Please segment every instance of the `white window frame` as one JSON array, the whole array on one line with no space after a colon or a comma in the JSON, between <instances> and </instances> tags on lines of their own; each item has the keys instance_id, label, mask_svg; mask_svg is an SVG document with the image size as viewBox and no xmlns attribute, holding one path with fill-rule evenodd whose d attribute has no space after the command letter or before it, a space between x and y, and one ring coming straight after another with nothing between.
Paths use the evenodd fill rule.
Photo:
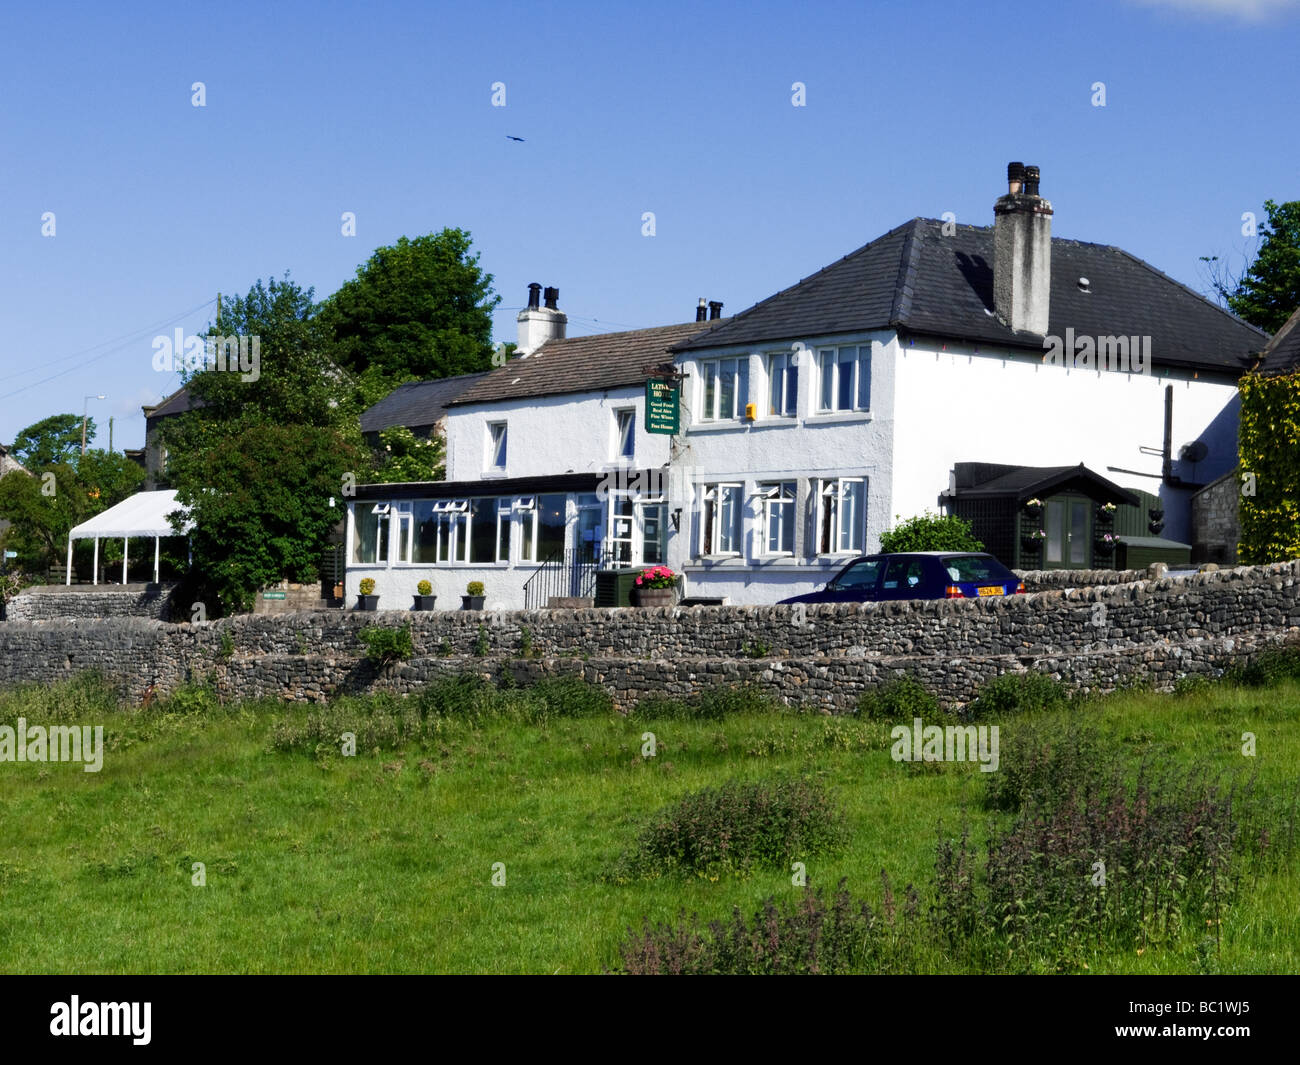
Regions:
<instances>
[{"instance_id":1,"label":"white window frame","mask_svg":"<svg viewBox=\"0 0 1300 1065\"><path fill-rule=\"evenodd\" d=\"M769 557L794 555L796 521L797 483L792 481L760 483L758 495L762 501L760 534L761 540L759 554ZM773 520L778 523L781 540L788 538L790 547L773 550L771 546Z\"/></svg>"},{"instance_id":2,"label":"white window frame","mask_svg":"<svg viewBox=\"0 0 1300 1065\"><path fill-rule=\"evenodd\" d=\"M866 479L861 477L825 478L818 484L816 515L816 555L844 555L864 553L866 532L867 488ZM845 489L846 485L861 485L861 512L853 514L853 527L846 527L844 516ZM829 531L829 549L822 547ZM845 547L846 539L851 542Z\"/></svg>"},{"instance_id":3,"label":"white window frame","mask_svg":"<svg viewBox=\"0 0 1300 1065\"><path fill-rule=\"evenodd\" d=\"M537 496L527 496L514 499L512 510L518 515L519 533L519 561L533 563L537 562L538 520Z\"/></svg>"},{"instance_id":4,"label":"white window frame","mask_svg":"<svg viewBox=\"0 0 1300 1065\"><path fill-rule=\"evenodd\" d=\"M390 524L394 531L394 550L391 552L394 566L412 566L413 538L413 504L409 500L393 503L390 515Z\"/></svg>"},{"instance_id":5,"label":"white window frame","mask_svg":"<svg viewBox=\"0 0 1300 1065\"><path fill-rule=\"evenodd\" d=\"M775 418L796 418L798 411L799 361L797 352L788 351L767 353L766 358L766 366L768 389L767 416ZM772 403L779 388L779 404Z\"/></svg>"},{"instance_id":6,"label":"white window frame","mask_svg":"<svg viewBox=\"0 0 1300 1065\"><path fill-rule=\"evenodd\" d=\"M699 557L738 556L742 554L744 541L744 485L737 481L707 483L701 486L699 513ZM732 498L736 516L729 532L723 522L725 502L724 494ZM724 537L735 541L731 547L722 547Z\"/></svg>"},{"instance_id":7,"label":"white window frame","mask_svg":"<svg viewBox=\"0 0 1300 1065\"><path fill-rule=\"evenodd\" d=\"M819 388L817 398L817 413L840 413L870 410L871 362L871 344L856 345L842 345L818 348L817 357ZM842 371L844 366L852 366L852 376L850 384L850 406L841 406L839 402ZM841 358L843 352L854 352L850 359Z\"/></svg>"},{"instance_id":8,"label":"white window frame","mask_svg":"<svg viewBox=\"0 0 1300 1065\"><path fill-rule=\"evenodd\" d=\"M632 461L635 457L636 429L636 407L618 408L613 410L614 421L613 460L618 461Z\"/></svg>"},{"instance_id":9,"label":"white window frame","mask_svg":"<svg viewBox=\"0 0 1300 1065\"><path fill-rule=\"evenodd\" d=\"M749 355L741 355L701 360L699 364L700 386L700 420L704 422L718 422L743 419L749 399ZM733 408L730 413L721 410L721 386L722 368L724 364L734 364ZM710 383L713 379L719 382L713 388L710 397Z\"/></svg>"},{"instance_id":10,"label":"white window frame","mask_svg":"<svg viewBox=\"0 0 1300 1065\"><path fill-rule=\"evenodd\" d=\"M485 465L486 470L503 472L507 469L508 455L508 422L503 421L487 422L487 453ZM501 463L496 462L499 455Z\"/></svg>"},{"instance_id":11,"label":"white window frame","mask_svg":"<svg viewBox=\"0 0 1300 1065\"><path fill-rule=\"evenodd\" d=\"M510 497L498 497L496 501L496 522L494 554L493 560L496 564L509 563L512 554L513 512L513 505ZM502 541L504 531L504 556L502 550Z\"/></svg>"}]
</instances>

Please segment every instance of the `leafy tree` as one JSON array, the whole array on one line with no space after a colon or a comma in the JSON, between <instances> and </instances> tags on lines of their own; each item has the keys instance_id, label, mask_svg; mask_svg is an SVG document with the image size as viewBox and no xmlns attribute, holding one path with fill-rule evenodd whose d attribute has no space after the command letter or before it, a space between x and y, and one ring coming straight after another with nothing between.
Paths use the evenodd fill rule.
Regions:
<instances>
[{"instance_id":1,"label":"leafy tree","mask_svg":"<svg viewBox=\"0 0 1300 1065\"><path fill-rule=\"evenodd\" d=\"M71 529L133 494L144 479L144 471L122 455L94 449L74 459L75 464L64 462L49 465L30 477L12 474L0 480L0 516L13 523L6 535L6 543L19 554L20 565L35 570L44 569L65 559L67 536Z\"/></svg>"},{"instance_id":2,"label":"leafy tree","mask_svg":"<svg viewBox=\"0 0 1300 1065\"><path fill-rule=\"evenodd\" d=\"M244 338L249 372L195 368L185 371L185 385L199 405L194 420L246 423L250 419L276 423L320 426L344 424L348 417L340 402L349 387L325 355L325 343L312 288L304 289L286 276L281 280L257 281L245 296L226 299L209 329L209 336Z\"/></svg>"},{"instance_id":3,"label":"leafy tree","mask_svg":"<svg viewBox=\"0 0 1300 1065\"><path fill-rule=\"evenodd\" d=\"M492 312L501 299L492 290L493 275L481 271L478 254L471 254L471 234L459 229L446 228L436 234L400 239L395 245L379 248L357 271L357 276L343 285L322 307L322 319L331 336L335 362L357 375L373 370L392 387L404 380L441 378L490 369Z\"/></svg>"},{"instance_id":4,"label":"leafy tree","mask_svg":"<svg viewBox=\"0 0 1300 1065\"><path fill-rule=\"evenodd\" d=\"M439 480L445 475L445 445L441 437L436 434L428 438L417 437L409 428L398 426L381 431L378 435L379 445L377 450L378 460L369 479L372 483L394 483Z\"/></svg>"},{"instance_id":5,"label":"leafy tree","mask_svg":"<svg viewBox=\"0 0 1300 1065\"><path fill-rule=\"evenodd\" d=\"M913 517L881 535L881 553L895 553L925 551L984 551L984 545L974 537L968 522L956 516L939 516L928 511L922 515Z\"/></svg>"},{"instance_id":6,"label":"leafy tree","mask_svg":"<svg viewBox=\"0 0 1300 1065\"><path fill-rule=\"evenodd\" d=\"M74 414L60 414L48 417L22 430L17 434L11 451L16 459L30 471L42 470L54 464L68 462L80 453L82 438L82 417ZM95 425L93 419L88 418L86 422L86 438L88 442L95 437Z\"/></svg>"},{"instance_id":7,"label":"leafy tree","mask_svg":"<svg viewBox=\"0 0 1300 1065\"><path fill-rule=\"evenodd\" d=\"M1211 277L1211 287L1228 308L1243 319L1271 333L1276 332L1300 305L1300 200L1280 204L1268 199L1264 204L1268 219L1259 228L1260 245L1254 260L1240 278L1234 279L1220 270L1217 256L1201 257L1215 272Z\"/></svg>"},{"instance_id":8,"label":"leafy tree","mask_svg":"<svg viewBox=\"0 0 1300 1065\"><path fill-rule=\"evenodd\" d=\"M332 529L344 514L341 497L342 473L358 468L359 451L331 428L306 425L279 425L251 421L239 425L234 435L211 435L205 445L172 456L179 501L189 508L195 528L191 534L194 562L190 590L214 612L218 601L225 610L248 610L258 589L282 579L307 582L317 579L320 558Z\"/></svg>"}]
</instances>

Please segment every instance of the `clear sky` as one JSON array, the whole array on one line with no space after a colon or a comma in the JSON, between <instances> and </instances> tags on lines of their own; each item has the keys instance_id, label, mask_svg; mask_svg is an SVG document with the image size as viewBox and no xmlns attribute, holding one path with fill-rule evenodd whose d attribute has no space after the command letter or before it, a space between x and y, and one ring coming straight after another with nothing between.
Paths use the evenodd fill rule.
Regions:
<instances>
[{"instance_id":1,"label":"clear sky","mask_svg":"<svg viewBox=\"0 0 1300 1065\"><path fill-rule=\"evenodd\" d=\"M1242 213L1300 196L1297 106L1300 9L1293 0L1108 0L1017 3L941 0L876 3L415 3L24 4L6 0L0 13L0 184L0 324L0 442L48 414L81 411L87 394L105 447L110 414L117 448L143 445L142 406L176 389L178 377L152 369L154 336L205 331L216 298L285 272L323 299L379 246L449 226L469 229L501 296L495 338L511 341L529 281L558 286L572 335L689 321L701 295L736 313L917 215L989 225L1009 159L1039 164L1056 235L1119 245L1202 292L1207 286L1199 255L1241 256L1253 243L1241 234ZM342 213L355 212L356 236L342 236ZM205 83L205 107L192 106L194 82ZM642 236L644 212L655 213L655 236ZM804 83L806 106L792 106L794 82ZM495 82L505 83L505 107L492 106ZM42 236L44 214L54 213L54 236ZM1097 81L1105 84L1105 107L1093 106Z\"/></svg>"}]
</instances>

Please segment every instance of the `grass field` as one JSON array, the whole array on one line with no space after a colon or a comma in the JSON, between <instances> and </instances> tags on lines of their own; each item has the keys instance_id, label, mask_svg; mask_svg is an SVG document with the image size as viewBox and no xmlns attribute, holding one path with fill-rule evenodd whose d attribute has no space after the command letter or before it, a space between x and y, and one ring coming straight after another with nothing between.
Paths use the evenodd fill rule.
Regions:
<instances>
[{"instance_id":1,"label":"grass field","mask_svg":"<svg viewBox=\"0 0 1300 1065\"><path fill-rule=\"evenodd\" d=\"M397 740L393 749L359 749L353 758L310 738L340 718L274 702L222 707L194 690L148 708L120 708L91 680L0 693L0 723L63 721L105 725L103 771L89 774L79 765L0 762L0 969L6 972L397 972L584 973L615 965L626 928L696 910L705 921L796 894L788 868L711 878L674 876L617 885L602 878L650 813L690 791L729 780L808 774L832 789L845 810L850 843L838 854L806 861L810 883L831 888L843 877L853 893L879 904L885 868L897 892L914 882L928 904L939 823L952 836L966 815L979 834L991 816L979 805L985 782L976 764L893 762L887 722L757 709L716 720L564 713L446 714L416 740ZM1016 730L1054 714L1089 715L1114 753L1165 765L1199 762L1256 771L1262 792L1276 809L1295 803L1300 751L1300 684L1291 679L1262 689L1223 684L1179 696L1132 692L1002 721L1003 746ZM1154 946L1108 945L1084 958L1092 973L1300 972L1300 871L1293 857L1247 876L1221 927L1221 945L1208 954L1203 929ZM918 953L919 971L970 971L937 947ZM374 700L346 704L341 712L365 720ZM1255 758L1241 755L1243 732L1257 736ZM656 734L657 754L641 757L645 732ZM191 883L196 861L206 867L206 885ZM504 864L505 886L492 884L495 862Z\"/></svg>"}]
</instances>

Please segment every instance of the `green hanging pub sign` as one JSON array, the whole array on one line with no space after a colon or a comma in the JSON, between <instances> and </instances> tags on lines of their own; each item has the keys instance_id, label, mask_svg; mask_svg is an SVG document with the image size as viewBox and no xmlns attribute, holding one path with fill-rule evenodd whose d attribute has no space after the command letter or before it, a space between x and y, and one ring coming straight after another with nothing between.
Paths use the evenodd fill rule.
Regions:
<instances>
[{"instance_id":1,"label":"green hanging pub sign","mask_svg":"<svg viewBox=\"0 0 1300 1065\"><path fill-rule=\"evenodd\" d=\"M646 381L645 406L645 430L650 433L667 434L671 435L679 432L679 409L680 389L677 382L661 378L651 378Z\"/></svg>"}]
</instances>

